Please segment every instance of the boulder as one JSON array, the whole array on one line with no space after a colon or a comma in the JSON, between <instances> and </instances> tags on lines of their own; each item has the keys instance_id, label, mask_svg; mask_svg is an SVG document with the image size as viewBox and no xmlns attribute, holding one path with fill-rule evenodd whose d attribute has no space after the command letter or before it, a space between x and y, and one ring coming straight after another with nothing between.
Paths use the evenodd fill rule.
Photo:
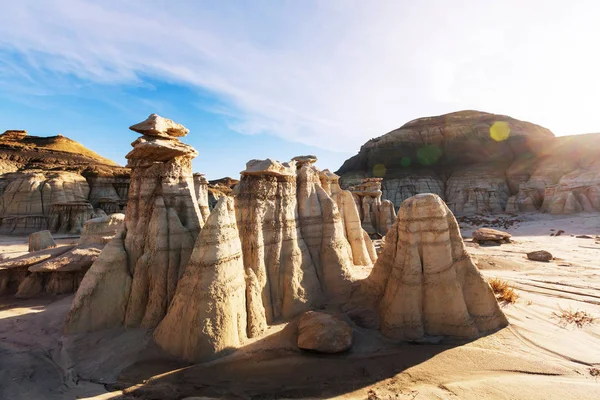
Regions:
<instances>
[{"instance_id":1,"label":"boulder","mask_svg":"<svg viewBox=\"0 0 600 400\"><path fill-rule=\"evenodd\" d=\"M534 261L547 262L552 260L553 259L553 255L549 252L544 250L538 250L540 251L536 251L527 253L527 258Z\"/></svg>"},{"instance_id":2,"label":"boulder","mask_svg":"<svg viewBox=\"0 0 600 400\"><path fill-rule=\"evenodd\" d=\"M49 248L56 247L56 244L54 240L50 231L46 230L44 231L36 232L29 235L28 244L28 251L33 252Z\"/></svg>"},{"instance_id":3,"label":"boulder","mask_svg":"<svg viewBox=\"0 0 600 400\"><path fill-rule=\"evenodd\" d=\"M490 228L479 228L473 232L472 236L474 242L479 243L491 242L502 243L510 243L511 234L505 232Z\"/></svg>"},{"instance_id":4,"label":"boulder","mask_svg":"<svg viewBox=\"0 0 600 400\"><path fill-rule=\"evenodd\" d=\"M339 353L347 350L352 346L353 338L353 330L349 324L342 320L332 315L320 312L310 311L303 314L300 318L298 324L298 329L297 346L301 349L314 351L322 353Z\"/></svg>"}]
</instances>

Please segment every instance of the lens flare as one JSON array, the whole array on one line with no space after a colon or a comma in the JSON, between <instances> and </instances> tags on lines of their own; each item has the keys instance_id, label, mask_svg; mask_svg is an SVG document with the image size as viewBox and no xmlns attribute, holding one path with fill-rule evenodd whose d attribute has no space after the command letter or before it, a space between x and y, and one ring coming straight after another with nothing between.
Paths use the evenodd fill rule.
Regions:
<instances>
[{"instance_id":1,"label":"lens flare","mask_svg":"<svg viewBox=\"0 0 600 400\"><path fill-rule=\"evenodd\" d=\"M417 152L417 157L419 161L422 165L430 165L434 164L439 160L442 155L442 150L435 145L431 144L426 144L420 148Z\"/></svg>"},{"instance_id":2,"label":"lens flare","mask_svg":"<svg viewBox=\"0 0 600 400\"><path fill-rule=\"evenodd\" d=\"M373 168L373 175L376 177L384 177L386 173L386 168L384 164L376 164Z\"/></svg>"},{"instance_id":3,"label":"lens flare","mask_svg":"<svg viewBox=\"0 0 600 400\"><path fill-rule=\"evenodd\" d=\"M408 157L402 157L400 162L402 167L408 168L411 164L411 159Z\"/></svg>"},{"instance_id":4,"label":"lens flare","mask_svg":"<svg viewBox=\"0 0 600 400\"><path fill-rule=\"evenodd\" d=\"M503 121L495 121L490 127L490 137L494 140L499 142L504 141L508 139L510 135L510 127L508 123Z\"/></svg>"}]
</instances>

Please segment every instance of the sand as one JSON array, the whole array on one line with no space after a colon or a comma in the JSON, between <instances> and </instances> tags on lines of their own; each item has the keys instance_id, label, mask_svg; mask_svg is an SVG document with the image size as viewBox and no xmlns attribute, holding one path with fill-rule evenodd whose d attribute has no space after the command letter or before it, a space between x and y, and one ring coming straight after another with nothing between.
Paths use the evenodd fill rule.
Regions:
<instances>
[{"instance_id":1,"label":"sand","mask_svg":"<svg viewBox=\"0 0 600 400\"><path fill-rule=\"evenodd\" d=\"M447 341L442 344L394 344L375 332L356 327L354 346L350 352L338 355L318 355L299 351L294 344L296 322L270 327L265 336L251 341L243 348L226 357L204 364L190 365L170 359L151 344L147 331L139 330L109 332L61 339L60 328L72 296L43 298L24 301L0 297L0 399L70 399L75 398L114 399L181 399L192 396L241 399L260 398L415 399L600 399L600 381L590 374L590 368L600 368L600 321L580 328L564 324L552 314L562 309L583 310L600 319L600 238L600 213L561 217L538 214L518 216L520 222L507 229L513 236L514 243L497 246L480 246L466 240L468 248L486 277L498 277L514 285L519 298L515 304L504 305L503 310L509 318L510 326L494 334L468 343ZM530 261L525 256L526 251L549 250L557 259L547 263ZM0 253L19 250L19 240L0 238ZM474 228L462 223L462 235L469 239ZM560 237L551 237L552 229L566 231ZM575 238L586 234L592 238Z\"/></svg>"}]
</instances>

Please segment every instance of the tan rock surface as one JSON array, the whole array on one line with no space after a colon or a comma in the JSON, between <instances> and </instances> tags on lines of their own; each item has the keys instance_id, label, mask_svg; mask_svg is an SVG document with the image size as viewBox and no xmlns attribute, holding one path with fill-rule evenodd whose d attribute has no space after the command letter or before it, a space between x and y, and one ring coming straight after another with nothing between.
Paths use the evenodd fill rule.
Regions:
<instances>
[{"instance_id":1,"label":"tan rock surface","mask_svg":"<svg viewBox=\"0 0 600 400\"><path fill-rule=\"evenodd\" d=\"M134 149L127 155L132 172L125 221L126 235L124 240L128 261L129 270L133 277L125 321L125 326L155 328L165 315L169 304L173 297L177 283L184 271L203 221L194 192L194 185L190 161L198 154L192 147L179 142L176 138L162 139L145 136L133 142Z\"/></svg>"},{"instance_id":2,"label":"tan rock surface","mask_svg":"<svg viewBox=\"0 0 600 400\"><path fill-rule=\"evenodd\" d=\"M317 306L322 300L322 293L314 264L307 246L302 238L298 221L296 190L296 172L295 163L281 163L270 160L253 160L248 163L248 169L242 172L242 177L235 189L235 206L246 271L247 289L246 294L247 302L248 336L253 337L262 333L268 324L281 319L285 320Z\"/></svg>"},{"instance_id":3,"label":"tan rock surface","mask_svg":"<svg viewBox=\"0 0 600 400\"><path fill-rule=\"evenodd\" d=\"M158 326L154 333L154 339L164 349L176 356L191 362L212 358L227 350L240 346L246 338L246 289L241 244L237 228L233 199L225 196L217 204L199 235L185 273L177 285L177 289L166 316Z\"/></svg>"},{"instance_id":4,"label":"tan rock surface","mask_svg":"<svg viewBox=\"0 0 600 400\"><path fill-rule=\"evenodd\" d=\"M124 320L132 279L127 266L127 254L124 244L124 231L121 231L113 240L109 242L83 278L74 298L65 322L64 333L68 334L88 332L120 326Z\"/></svg>"},{"instance_id":5,"label":"tan rock surface","mask_svg":"<svg viewBox=\"0 0 600 400\"><path fill-rule=\"evenodd\" d=\"M383 252L374 267L372 272L356 295L365 305L374 304L380 314L371 322L379 320L380 329L384 335L394 339L409 340L420 340L428 336L477 337L506 326L507 322L491 290L466 251L456 220L446 205L438 196L431 194L421 194L406 200L401 206L397 220L387 236ZM363 322L368 322L369 318L363 315Z\"/></svg>"}]
</instances>

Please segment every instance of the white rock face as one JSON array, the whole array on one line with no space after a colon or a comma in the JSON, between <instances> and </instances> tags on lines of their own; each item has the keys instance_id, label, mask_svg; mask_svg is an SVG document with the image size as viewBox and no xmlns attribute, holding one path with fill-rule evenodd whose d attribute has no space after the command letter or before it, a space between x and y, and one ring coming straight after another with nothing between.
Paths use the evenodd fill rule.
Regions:
<instances>
[{"instance_id":1,"label":"white rock face","mask_svg":"<svg viewBox=\"0 0 600 400\"><path fill-rule=\"evenodd\" d=\"M246 298L247 302L248 336L253 337L263 332L267 325L278 320L285 320L318 306L322 300L322 293L315 266L307 246L301 235L298 219L296 192L296 177L295 162L289 164L268 160L261 161L253 160L248 163L248 169L242 172L242 177L235 189L235 208L242 247L247 280Z\"/></svg>"},{"instance_id":2,"label":"white rock face","mask_svg":"<svg viewBox=\"0 0 600 400\"><path fill-rule=\"evenodd\" d=\"M431 194L420 194L405 201L401 206L396 222L386 237L386 243L382 253L369 277L365 280L353 300L364 307L356 314L358 320L380 327L382 333L390 338L402 340L420 340L428 336L477 337L506 326L508 322L500 309L491 289L479 272L465 249L456 220L450 210L438 196ZM374 306L378 312L376 316L370 313Z\"/></svg>"},{"instance_id":3,"label":"white rock face","mask_svg":"<svg viewBox=\"0 0 600 400\"><path fill-rule=\"evenodd\" d=\"M237 347L246 339L246 288L241 244L237 227L233 199L225 196L217 204L199 235L185 273L178 284L176 292L167 314L154 332L154 339L162 348L174 355L191 362L213 358L225 350Z\"/></svg>"},{"instance_id":4,"label":"white rock face","mask_svg":"<svg viewBox=\"0 0 600 400\"><path fill-rule=\"evenodd\" d=\"M3 178L0 199L0 232L6 234L22 234L49 229L49 219L55 204L86 203L90 191L87 181L80 174L62 171L53 172L43 171L30 171L5 174ZM51 227L50 230L57 231Z\"/></svg>"}]
</instances>

